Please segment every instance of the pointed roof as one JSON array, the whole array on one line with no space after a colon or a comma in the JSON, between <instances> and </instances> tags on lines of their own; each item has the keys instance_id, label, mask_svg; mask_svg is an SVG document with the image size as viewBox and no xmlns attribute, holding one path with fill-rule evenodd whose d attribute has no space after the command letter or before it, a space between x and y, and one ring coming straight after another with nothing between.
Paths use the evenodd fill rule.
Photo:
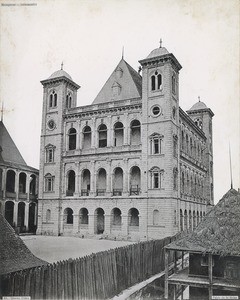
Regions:
<instances>
[{"instance_id":1,"label":"pointed roof","mask_svg":"<svg viewBox=\"0 0 240 300\"><path fill-rule=\"evenodd\" d=\"M2 275L21 270L35 267L45 265L48 263L40 259L33 255L31 251L27 247L24 243L19 236L16 235L13 229L3 216L0 211L0 242L1 240L0 247L0 275Z\"/></svg>"},{"instance_id":2,"label":"pointed roof","mask_svg":"<svg viewBox=\"0 0 240 300\"><path fill-rule=\"evenodd\" d=\"M128 99L137 98L141 97L142 93L142 79L141 75L136 72L123 58L121 60L100 91L93 102L93 104L106 103L106 102L122 100Z\"/></svg>"},{"instance_id":3,"label":"pointed roof","mask_svg":"<svg viewBox=\"0 0 240 300\"><path fill-rule=\"evenodd\" d=\"M210 253L220 255L225 255L240 256L240 193L234 189L230 189L217 204L205 217L195 230L184 237L166 246L167 249L183 250L191 252L195 252Z\"/></svg>"},{"instance_id":4,"label":"pointed roof","mask_svg":"<svg viewBox=\"0 0 240 300\"><path fill-rule=\"evenodd\" d=\"M26 163L23 158L18 149L7 130L2 121L0 121L0 143L1 149L0 161L14 163L22 165L26 165Z\"/></svg>"}]
</instances>

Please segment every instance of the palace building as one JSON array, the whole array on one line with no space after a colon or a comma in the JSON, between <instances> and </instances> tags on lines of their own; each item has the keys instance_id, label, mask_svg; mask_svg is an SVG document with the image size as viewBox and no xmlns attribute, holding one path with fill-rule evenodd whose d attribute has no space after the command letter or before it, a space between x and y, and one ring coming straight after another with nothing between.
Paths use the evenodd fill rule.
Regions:
<instances>
[{"instance_id":1,"label":"palace building","mask_svg":"<svg viewBox=\"0 0 240 300\"><path fill-rule=\"evenodd\" d=\"M179 106L179 73L181 66L176 57L161 45L140 62L141 66L137 72L122 58L91 105L77 107L77 91L80 87L62 68L51 75L48 79L41 81L43 88L43 105L39 181L38 234L57 235L70 235L82 237L96 237L137 241L163 237L173 235L179 231L194 228L201 221L209 206L213 205L212 111L200 100L185 113Z\"/></svg>"}]
</instances>

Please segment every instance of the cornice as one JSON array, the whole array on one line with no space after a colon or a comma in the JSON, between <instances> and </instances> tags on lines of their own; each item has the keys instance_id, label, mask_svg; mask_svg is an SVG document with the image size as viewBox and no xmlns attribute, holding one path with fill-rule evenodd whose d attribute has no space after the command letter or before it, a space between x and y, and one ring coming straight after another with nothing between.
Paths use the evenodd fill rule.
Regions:
<instances>
[{"instance_id":1,"label":"cornice","mask_svg":"<svg viewBox=\"0 0 240 300\"><path fill-rule=\"evenodd\" d=\"M40 81L43 86L49 85L52 84L60 83L60 82L64 81L69 84L69 86L73 87L75 89L79 89L80 87L80 86L71 80L64 76L59 77L55 78L47 79Z\"/></svg>"},{"instance_id":2,"label":"cornice","mask_svg":"<svg viewBox=\"0 0 240 300\"><path fill-rule=\"evenodd\" d=\"M191 110L185 111L189 114L195 114L204 113L206 112L210 114L212 118L214 115L214 114L210 108L205 108L203 109Z\"/></svg>"},{"instance_id":3,"label":"cornice","mask_svg":"<svg viewBox=\"0 0 240 300\"><path fill-rule=\"evenodd\" d=\"M181 65L176 58L172 53L168 54L167 54L151 58L147 58L142 60L139 60L139 62L142 66L147 67L153 65L159 64L160 63L164 64L168 62L171 62L177 69L178 72L182 67Z\"/></svg>"}]
</instances>

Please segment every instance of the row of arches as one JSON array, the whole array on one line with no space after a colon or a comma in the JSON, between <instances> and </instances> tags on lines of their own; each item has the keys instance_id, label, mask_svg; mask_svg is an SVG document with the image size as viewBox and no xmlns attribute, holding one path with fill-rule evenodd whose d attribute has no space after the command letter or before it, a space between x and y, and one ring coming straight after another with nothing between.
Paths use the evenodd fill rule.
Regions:
<instances>
[{"instance_id":1,"label":"row of arches","mask_svg":"<svg viewBox=\"0 0 240 300\"><path fill-rule=\"evenodd\" d=\"M182 151L195 159L202 162L203 160L203 152L204 150L201 144L195 137L190 135L191 134L186 133L184 129L181 130L181 135L180 146Z\"/></svg>"},{"instance_id":2,"label":"row of arches","mask_svg":"<svg viewBox=\"0 0 240 300\"><path fill-rule=\"evenodd\" d=\"M205 216L205 212L199 211L201 212L197 211L193 210L194 211L189 210L188 212L185 208L184 213L182 209L180 209L180 229L181 231L186 230L191 230L195 229Z\"/></svg>"},{"instance_id":3,"label":"row of arches","mask_svg":"<svg viewBox=\"0 0 240 300\"><path fill-rule=\"evenodd\" d=\"M121 196L123 192L124 186L124 173L122 168L116 167L113 171L112 177L111 175L112 181L112 196ZM141 169L137 166L133 166L130 170L130 174L129 189L130 195L139 195L141 188ZM84 169L81 174L80 184L81 188L80 192L81 196L89 196L90 191L94 191L95 189L92 185L92 175L89 169ZM96 196L104 196L106 192L108 183L106 170L104 168L100 168L96 173ZM74 170L70 170L67 174L66 179L66 184L67 190L66 192L67 196L72 196L76 190L76 174Z\"/></svg>"},{"instance_id":4,"label":"row of arches","mask_svg":"<svg viewBox=\"0 0 240 300\"><path fill-rule=\"evenodd\" d=\"M28 193L32 195L36 195L37 191L37 180L36 175L32 174L30 176L24 172L20 172L18 175L14 170L10 169L6 171L6 179L4 183L2 179L4 170L0 169L0 180L1 190L6 190L4 191L11 193L15 193L18 189L18 193L23 194ZM28 181L29 179L29 186L27 186Z\"/></svg>"},{"instance_id":5,"label":"row of arches","mask_svg":"<svg viewBox=\"0 0 240 300\"><path fill-rule=\"evenodd\" d=\"M196 174L189 174L189 173L182 170L181 173L181 193L187 195L197 198L204 198L204 179L203 177Z\"/></svg>"},{"instance_id":6,"label":"row of arches","mask_svg":"<svg viewBox=\"0 0 240 300\"><path fill-rule=\"evenodd\" d=\"M28 208L26 203L21 201L21 202L6 201L5 206L5 208L4 212L5 218L11 226L15 228L19 228L19 232L35 232L36 230L36 218L37 204L34 202L30 202Z\"/></svg>"},{"instance_id":7,"label":"row of arches","mask_svg":"<svg viewBox=\"0 0 240 300\"><path fill-rule=\"evenodd\" d=\"M137 145L141 143L141 125L139 120L133 120L130 124L130 145ZM119 121L114 124L113 129L113 141L112 146L122 146L124 142L125 129L122 122ZM108 130L106 124L100 124L97 129L98 139L98 147L101 148L107 147L109 143L108 140ZM93 136L92 128L87 124L83 129L81 133L82 139L82 149L90 149L92 146L92 134ZM70 128L67 133L68 137L68 150L75 150L77 146L77 130L74 128Z\"/></svg>"},{"instance_id":8,"label":"row of arches","mask_svg":"<svg viewBox=\"0 0 240 300\"><path fill-rule=\"evenodd\" d=\"M103 234L105 230L105 211L101 208L100 207L94 210L94 233L97 234ZM122 222L122 213L120 209L118 208L114 208L111 210L110 221L110 226L115 229L121 230ZM139 211L135 208L130 208L128 212L128 226L131 227L139 227ZM87 208L82 208L79 210L78 221L80 229L81 227L85 228L88 226L89 222L89 212ZM73 225L74 221L73 214L73 210L69 207L64 209L63 216L63 224L67 226L69 225ZM50 210L47 210L46 214L50 215Z\"/></svg>"}]
</instances>

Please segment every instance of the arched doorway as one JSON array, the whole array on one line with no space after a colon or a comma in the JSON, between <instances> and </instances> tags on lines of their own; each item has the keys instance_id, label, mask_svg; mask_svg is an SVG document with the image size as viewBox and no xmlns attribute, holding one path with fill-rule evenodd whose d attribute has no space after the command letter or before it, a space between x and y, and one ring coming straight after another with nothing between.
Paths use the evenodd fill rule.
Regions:
<instances>
[{"instance_id":1,"label":"arched doorway","mask_svg":"<svg viewBox=\"0 0 240 300\"><path fill-rule=\"evenodd\" d=\"M101 208L97 208L95 211L95 234L102 234L104 231L104 210Z\"/></svg>"},{"instance_id":2,"label":"arched doorway","mask_svg":"<svg viewBox=\"0 0 240 300\"><path fill-rule=\"evenodd\" d=\"M5 217L8 222L12 227L13 225L13 221L14 207L14 203L11 201L7 201L5 204Z\"/></svg>"},{"instance_id":3,"label":"arched doorway","mask_svg":"<svg viewBox=\"0 0 240 300\"><path fill-rule=\"evenodd\" d=\"M20 227L20 232L24 232L25 230L24 222L25 216L25 204L24 202L20 202L18 205L18 217L17 226Z\"/></svg>"},{"instance_id":4,"label":"arched doorway","mask_svg":"<svg viewBox=\"0 0 240 300\"><path fill-rule=\"evenodd\" d=\"M35 219L36 215L35 217L36 211L36 204L33 202L29 204L29 232L35 233L36 231Z\"/></svg>"}]
</instances>

